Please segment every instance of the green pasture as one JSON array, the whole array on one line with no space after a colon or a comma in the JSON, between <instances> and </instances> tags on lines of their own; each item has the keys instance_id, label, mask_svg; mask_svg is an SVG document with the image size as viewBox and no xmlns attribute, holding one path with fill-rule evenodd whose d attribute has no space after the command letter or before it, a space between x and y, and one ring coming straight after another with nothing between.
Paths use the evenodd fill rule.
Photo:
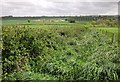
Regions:
<instances>
[{"instance_id":1,"label":"green pasture","mask_svg":"<svg viewBox=\"0 0 120 82\"><path fill-rule=\"evenodd\" d=\"M97 27L99 28L95 28L100 31L104 34L111 38L111 39L114 38L114 41L117 42L118 42L120 31L119 33L119 28L117 27Z\"/></svg>"},{"instance_id":2,"label":"green pasture","mask_svg":"<svg viewBox=\"0 0 120 82\"><path fill-rule=\"evenodd\" d=\"M116 27L100 27L96 29L107 31L109 32L118 34L118 29L120 28Z\"/></svg>"},{"instance_id":3,"label":"green pasture","mask_svg":"<svg viewBox=\"0 0 120 82\"><path fill-rule=\"evenodd\" d=\"M70 23L66 21L60 22L43 22L30 20L30 22L29 24L27 19L25 20L2 20L2 25L20 25L29 26L33 26L38 27L42 25L57 25L55 26L60 25L64 25L64 26L68 25L66 26L76 25L85 26L86 25L87 26L89 22L87 21L76 21L76 23Z\"/></svg>"}]
</instances>

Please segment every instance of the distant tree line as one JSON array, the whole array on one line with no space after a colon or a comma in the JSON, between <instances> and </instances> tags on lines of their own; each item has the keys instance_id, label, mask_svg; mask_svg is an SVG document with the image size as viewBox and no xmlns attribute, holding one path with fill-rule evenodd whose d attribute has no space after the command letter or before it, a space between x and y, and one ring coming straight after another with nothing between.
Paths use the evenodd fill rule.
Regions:
<instances>
[{"instance_id":1,"label":"distant tree line","mask_svg":"<svg viewBox=\"0 0 120 82\"><path fill-rule=\"evenodd\" d=\"M26 17L27 16L23 17L17 17L9 16L5 16L1 17L4 19L2 20L7 19L20 20L24 20L29 19L30 20L43 19L61 19L65 20L70 18L70 19L74 20L73 19L76 21L89 21L94 20L95 21L99 19L109 19L113 20L114 19L118 19L118 16L116 15L111 15L107 16L95 15L97 16L94 15L92 16L38 16L34 17L30 16Z\"/></svg>"},{"instance_id":2,"label":"distant tree line","mask_svg":"<svg viewBox=\"0 0 120 82\"><path fill-rule=\"evenodd\" d=\"M118 19L99 19L95 21L91 21L93 22L91 23L94 27L97 26L108 26L113 27L114 26L118 26Z\"/></svg>"}]
</instances>

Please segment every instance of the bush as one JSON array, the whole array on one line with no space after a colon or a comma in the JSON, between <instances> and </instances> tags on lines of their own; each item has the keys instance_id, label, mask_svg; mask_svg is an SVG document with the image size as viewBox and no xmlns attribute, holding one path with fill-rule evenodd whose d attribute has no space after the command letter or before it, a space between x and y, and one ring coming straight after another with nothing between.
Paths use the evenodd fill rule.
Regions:
<instances>
[{"instance_id":1,"label":"bush","mask_svg":"<svg viewBox=\"0 0 120 82\"><path fill-rule=\"evenodd\" d=\"M30 23L30 20L28 20L28 23Z\"/></svg>"},{"instance_id":2,"label":"bush","mask_svg":"<svg viewBox=\"0 0 120 82\"><path fill-rule=\"evenodd\" d=\"M69 23L75 23L75 19L71 18L68 19Z\"/></svg>"}]
</instances>

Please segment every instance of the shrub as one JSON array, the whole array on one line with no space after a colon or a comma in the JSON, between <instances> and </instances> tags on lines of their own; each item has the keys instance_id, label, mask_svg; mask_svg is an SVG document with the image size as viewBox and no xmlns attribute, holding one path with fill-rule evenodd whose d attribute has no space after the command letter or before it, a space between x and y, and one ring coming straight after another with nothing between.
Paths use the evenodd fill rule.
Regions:
<instances>
[{"instance_id":1,"label":"shrub","mask_svg":"<svg viewBox=\"0 0 120 82\"><path fill-rule=\"evenodd\" d=\"M71 18L69 18L68 21L70 23L75 23L75 19Z\"/></svg>"}]
</instances>

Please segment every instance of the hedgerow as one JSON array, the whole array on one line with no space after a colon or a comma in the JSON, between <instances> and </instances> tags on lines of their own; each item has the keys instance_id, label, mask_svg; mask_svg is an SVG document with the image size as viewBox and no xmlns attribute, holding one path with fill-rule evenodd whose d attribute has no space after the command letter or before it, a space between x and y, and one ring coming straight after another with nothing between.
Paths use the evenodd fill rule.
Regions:
<instances>
[{"instance_id":1,"label":"hedgerow","mask_svg":"<svg viewBox=\"0 0 120 82\"><path fill-rule=\"evenodd\" d=\"M9 26L5 26L7 27L3 27L3 33L2 37L3 41L2 58L3 68L3 79L6 80L46 80L44 79L51 80L118 80L120 76L120 68L119 61L120 63L118 52L118 47L116 44L112 44L110 38L98 31L94 30L90 30L87 28L77 27L52 27L40 28L24 27L26 26L21 27Z\"/></svg>"}]
</instances>

